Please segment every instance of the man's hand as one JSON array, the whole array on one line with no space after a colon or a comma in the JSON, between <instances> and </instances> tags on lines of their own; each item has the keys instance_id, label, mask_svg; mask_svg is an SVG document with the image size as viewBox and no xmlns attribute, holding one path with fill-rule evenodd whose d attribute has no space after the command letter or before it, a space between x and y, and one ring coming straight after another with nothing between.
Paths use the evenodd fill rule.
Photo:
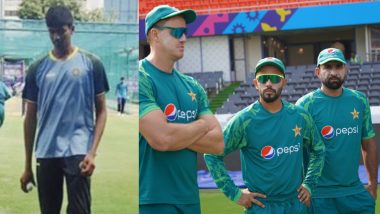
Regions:
<instances>
[{"instance_id":1,"label":"man's hand","mask_svg":"<svg viewBox=\"0 0 380 214\"><path fill-rule=\"evenodd\" d=\"M367 187L367 191L371 194L375 201L377 198L377 184L369 184Z\"/></svg>"},{"instance_id":2,"label":"man's hand","mask_svg":"<svg viewBox=\"0 0 380 214\"><path fill-rule=\"evenodd\" d=\"M79 167L83 176L90 176L92 175L94 170L95 170L95 155L91 154L87 154L83 160L83 161L80 162Z\"/></svg>"},{"instance_id":3,"label":"man's hand","mask_svg":"<svg viewBox=\"0 0 380 214\"><path fill-rule=\"evenodd\" d=\"M310 203L311 197L310 193L302 184L297 190L298 194L298 198L300 201L300 202L304 204L308 207L310 207Z\"/></svg>"},{"instance_id":4,"label":"man's hand","mask_svg":"<svg viewBox=\"0 0 380 214\"><path fill-rule=\"evenodd\" d=\"M249 208L254 204L262 208L265 208L265 205L256 199L258 197L262 198L266 198L266 195L259 193L254 192L250 192L248 189L244 189L243 191L242 189L242 194L238 202L237 203L242 206L248 209Z\"/></svg>"},{"instance_id":5,"label":"man's hand","mask_svg":"<svg viewBox=\"0 0 380 214\"><path fill-rule=\"evenodd\" d=\"M35 182L33 174L33 171L31 170L25 170L22 175L20 179L21 188L23 192L28 193L28 191L29 191L27 187L28 183L32 183L35 187Z\"/></svg>"}]
</instances>

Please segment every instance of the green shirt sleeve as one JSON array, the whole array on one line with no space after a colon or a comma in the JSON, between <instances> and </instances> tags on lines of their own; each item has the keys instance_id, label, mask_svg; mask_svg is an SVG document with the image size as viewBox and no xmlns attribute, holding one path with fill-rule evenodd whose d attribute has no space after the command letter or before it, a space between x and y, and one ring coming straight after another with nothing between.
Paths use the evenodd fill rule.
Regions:
<instances>
[{"instance_id":1,"label":"green shirt sleeve","mask_svg":"<svg viewBox=\"0 0 380 214\"><path fill-rule=\"evenodd\" d=\"M249 121L243 121L239 113L230 120L226 126L223 131L224 137L224 142L225 146L224 153L220 155L209 154L205 154L204 157L207 166L217 186L227 197L233 201L237 202L242 194L240 188L236 186L231 178L227 172L224 162L224 157L230 153L234 151L242 148L248 145L245 136L245 128Z\"/></svg>"},{"instance_id":2,"label":"green shirt sleeve","mask_svg":"<svg viewBox=\"0 0 380 214\"><path fill-rule=\"evenodd\" d=\"M160 110L160 108L157 104L156 102L156 98L154 95L154 91L153 84L148 73L145 70L143 66L141 61L140 60L139 67L139 118L143 117L148 113L154 110Z\"/></svg>"},{"instance_id":3,"label":"green shirt sleeve","mask_svg":"<svg viewBox=\"0 0 380 214\"><path fill-rule=\"evenodd\" d=\"M363 97L361 100L362 100L364 105L364 109L362 129L362 139L364 140L372 138L376 135L375 134L372 123L371 116L370 108L368 100L365 96L364 94Z\"/></svg>"},{"instance_id":4,"label":"green shirt sleeve","mask_svg":"<svg viewBox=\"0 0 380 214\"><path fill-rule=\"evenodd\" d=\"M306 128L303 143L306 153L304 162L306 167L305 168L306 174L303 182L307 189L312 193L313 189L317 183L319 178L321 175L324 164L325 151L325 147L324 143L321 139L314 122L310 114L306 112L301 114L306 122Z\"/></svg>"}]
</instances>

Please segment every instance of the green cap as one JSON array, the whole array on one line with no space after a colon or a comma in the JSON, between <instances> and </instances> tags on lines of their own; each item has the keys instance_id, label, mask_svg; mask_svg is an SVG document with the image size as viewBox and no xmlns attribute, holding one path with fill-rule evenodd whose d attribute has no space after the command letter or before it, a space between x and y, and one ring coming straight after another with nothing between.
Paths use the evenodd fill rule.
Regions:
<instances>
[{"instance_id":1,"label":"green cap","mask_svg":"<svg viewBox=\"0 0 380 214\"><path fill-rule=\"evenodd\" d=\"M323 64L324 64L330 61L338 61L344 63L342 64L346 64L345 58L341 50L334 48L329 48L322 50L319 55L317 62L317 66Z\"/></svg>"},{"instance_id":2,"label":"green cap","mask_svg":"<svg viewBox=\"0 0 380 214\"><path fill-rule=\"evenodd\" d=\"M258 62L256 66L255 72L255 76L263 67L268 66L272 66L277 67L283 74L285 78L285 67L282 61L274 57L267 57L258 61Z\"/></svg>"},{"instance_id":3,"label":"green cap","mask_svg":"<svg viewBox=\"0 0 380 214\"><path fill-rule=\"evenodd\" d=\"M181 15L183 16L187 24L194 22L196 18L196 12L190 9L184 10L180 10L174 7L172 7L168 5L159 5L154 8L146 15L145 22L145 36L154 25L156 23L161 20L176 16Z\"/></svg>"}]
</instances>

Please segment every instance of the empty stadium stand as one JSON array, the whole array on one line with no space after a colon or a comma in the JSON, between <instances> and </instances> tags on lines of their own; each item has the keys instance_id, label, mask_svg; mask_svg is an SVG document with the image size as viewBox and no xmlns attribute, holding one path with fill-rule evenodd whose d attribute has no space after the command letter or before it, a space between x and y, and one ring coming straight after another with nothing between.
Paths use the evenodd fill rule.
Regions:
<instances>
[{"instance_id":1,"label":"empty stadium stand","mask_svg":"<svg viewBox=\"0 0 380 214\"><path fill-rule=\"evenodd\" d=\"M221 71L216 71L212 72L203 72L187 73L185 74L191 76L197 80L201 84L203 88L209 92L215 92L217 95L222 88L224 83L223 78L223 72Z\"/></svg>"},{"instance_id":2,"label":"empty stadium stand","mask_svg":"<svg viewBox=\"0 0 380 214\"><path fill-rule=\"evenodd\" d=\"M354 64L349 65L349 73L345 83L345 87L358 90L364 93L368 96L369 102L371 106L380 106L380 62L375 63ZM288 101L294 103L303 95L318 88L321 84L319 79L314 74L315 65L303 65L299 66L288 66L286 69L286 78L288 79L288 83L282 92L282 97ZM247 83L242 83L239 87L235 89L234 93L230 95L228 100L215 112L218 114L235 113L257 100L259 96L256 90L252 85L250 79Z\"/></svg>"}]
</instances>

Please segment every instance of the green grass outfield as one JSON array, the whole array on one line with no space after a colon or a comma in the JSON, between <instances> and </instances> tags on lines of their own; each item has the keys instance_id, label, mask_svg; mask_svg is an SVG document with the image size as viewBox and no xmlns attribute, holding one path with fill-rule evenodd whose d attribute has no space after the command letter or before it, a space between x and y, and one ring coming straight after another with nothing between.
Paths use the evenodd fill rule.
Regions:
<instances>
[{"instance_id":1,"label":"green grass outfield","mask_svg":"<svg viewBox=\"0 0 380 214\"><path fill-rule=\"evenodd\" d=\"M108 111L108 119L106 128L98 152L96 160L96 168L92 180L92 213L97 214L133 214L138 213L138 144L138 115L136 113L122 117L117 115L113 110ZM2 128L0 128L0 214L35 214L39 213L37 194L36 188L27 194L23 193L20 189L19 179L23 171L24 163L24 151L22 125L22 118L17 110L19 106L17 98L13 98L6 104L6 118ZM62 213L66 212L66 202L63 203ZM35 164L33 164L34 169L35 171Z\"/></svg>"}]
</instances>

